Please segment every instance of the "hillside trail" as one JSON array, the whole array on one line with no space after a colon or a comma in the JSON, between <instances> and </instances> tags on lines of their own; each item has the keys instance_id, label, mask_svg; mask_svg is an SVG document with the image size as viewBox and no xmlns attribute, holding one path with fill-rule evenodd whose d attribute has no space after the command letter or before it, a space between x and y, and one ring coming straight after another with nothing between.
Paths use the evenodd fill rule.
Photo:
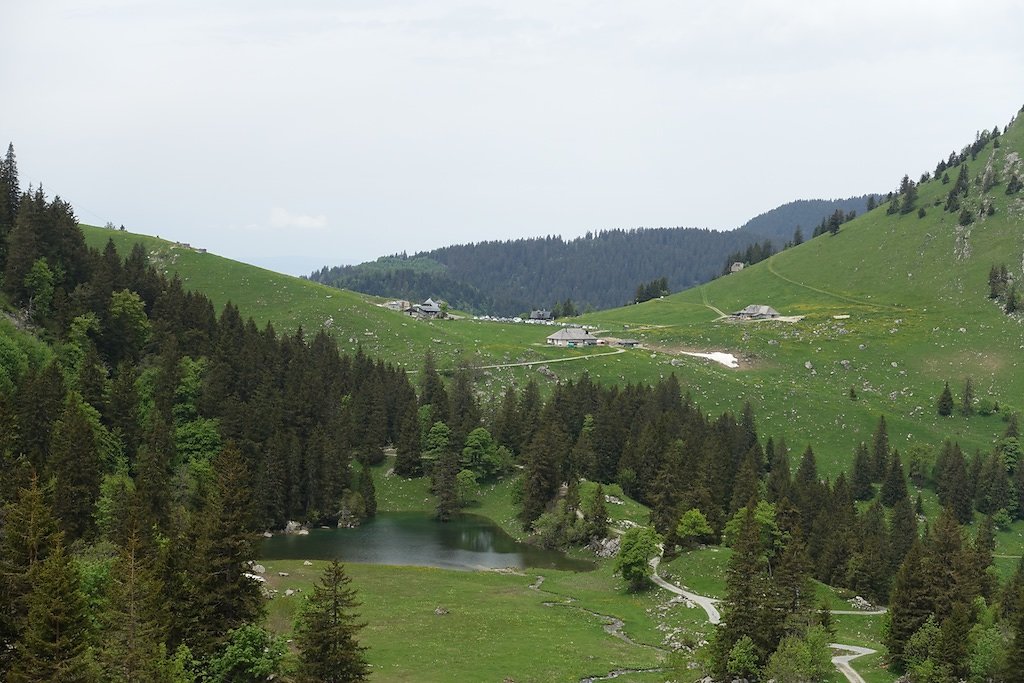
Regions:
<instances>
[{"instance_id":1,"label":"hillside trail","mask_svg":"<svg viewBox=\"0 0 1024 683\"><path fill-rule=\"evenodd\" d=\"M774 256L767 259L767 266L768 270L771 274L788 283L808 290L847 302L879 309L885 309L895 311L903 311L899 307L856 298L817 288L791 279L778 272L775 268L775 258Z\"/></svg>"},{"instance_id":2,"label":"hillside trail","mask_svg":"<svg viewBox=\"0 0 1024 683\"><path fill-rule=\"evenodd\" d=\"M706 286L700 286L700 292L702 300L704 306L710 309L719 315L719 319L730 317L728 315L708 301L706 293Z\"/></svg>"},{"instance_id":3,"label":"hillside trail","mask_svg":"<svg viewBox=\"0 0 1024 683\"><path fill-rule=\"evenodd\" d=\"M594 353L566 358L558 358L554 359L490 365L474 366L467 368L470 370L481 370L502 369L520 367L525 367L582 360L597 357L616 355L625 353L626 349L622 348L618 348L607 352ZM406 370L406 374L419 374L419 369Z\"/></svg>"},{"instance_id":4,"label":"hillside trail","mask_svg":"<svg viewBox=\"0 0 1024 683\"><path fill-rule=\"evenodd\" d=\"M658 567L662 558L660 554L650 560L652 581L660 587L676 594L684 597L702 608L707 613L709 624L716 625L721 622L721 616L716 606L719 600L687 591L664 580L658 573ZM831 660L836 669L845 676L849 683L866 683L864 678L852 668L851 661L860 657L878 652L872 649L853 645L830 643L829 647L835 650L843 650L852 654L834 655ZM835 610L832 614L876 615L886 613L885 609L871 611L847 610ZM662 553L664 547L658 546Z\"/></svg>"}]
</instances>

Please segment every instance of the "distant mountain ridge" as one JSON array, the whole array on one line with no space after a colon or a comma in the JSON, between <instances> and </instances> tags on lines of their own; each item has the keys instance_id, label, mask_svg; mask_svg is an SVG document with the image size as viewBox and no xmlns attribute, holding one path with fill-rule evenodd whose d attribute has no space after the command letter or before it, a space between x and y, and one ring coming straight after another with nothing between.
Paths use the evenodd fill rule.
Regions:
<instances>
[{"instance_id":1,"label":"distant mountain ridge","mask_svg":"<svg viewBox=\"0 0 1024 683\"><path fill-rule=\"evenodd\" d=\"M391 255L353 266L326 267L312 273L308 279L328 285L379 296L418 300L430 297L445 299L456 310L512 315L570 300L580 309L602 309L630 303L639 284L666 277L671 291L679 291L708 281L719 275L728 256L769 239L776 251L791 239L798 224L808 238L816 225L836 210L864 212L870 195L839 200L797 200L762 214L736 230L720 231L698 228L646 228L604 230L569 240L554 236L454 245L415 254Z\"/></svg>"}]
</instances>

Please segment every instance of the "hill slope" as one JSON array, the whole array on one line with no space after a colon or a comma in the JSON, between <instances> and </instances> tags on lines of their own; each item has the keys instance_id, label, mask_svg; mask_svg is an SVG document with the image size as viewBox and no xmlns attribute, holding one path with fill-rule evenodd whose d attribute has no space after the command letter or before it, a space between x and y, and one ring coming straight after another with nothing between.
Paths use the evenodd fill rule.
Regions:
<instances>
[{"instance_id":1,"label":"hill slope","mask_svg":"<svg viewBox=\"0 0 1024 683\"><path fill-rule=\"evenodd\" d=\"M971 179L964 204L979 209L984 197L993 205L994 215L981 215L969 228L959 227L959 214L942 211L953 181L932 180L920 186L917 204L927 213L888 214L886 205L843 225L836 236L825 234L738 273L660 300L589 315L579 319L605 331L602 336L638 338L647 348L610 355L607 350L554 349L543 343L551 328L470 320L419 322L375 306L376 300L145 238L148 250L164 259L164 268L180 272L187 286L202 289L219 305L231 298L247 316L285 328L315 329L329 323L341 343L416 369L428 347L434 351L442 368L461 362L477 367L577 358L576 362L553 364L540 375L536 366L490 368L481 371L481 389L494 392L531 377L547 384L587 372L598 382L652 381L673 371L706 411L738 410L744 400L751 402L764 433L784 437L796 449L812 443L824 474L847 469L854 443L869 438L880 414L886 414L894 444L902 449L918 444L932 446L951 436L969 449L988 448L1005 427L1002 416L1024 407L1024 369L1020 364L1024 327L987 297L989 267L1003 263L1020 280L1024 247L1024 194L1005 194L1013 171L1005 172L1024 153L1024 129L1017 123L966 161ZM978 396L1000 404L1001 411L988 416L938 418L933 406L946 380L958 395L967 376L973 379ZM753 303L769 304L786 315L804 315L800 322L733 323L720 319L720 311L731 312ZM738 371L680 353L684 351L725 351L742 359ZM110 237L125 249L139 236L87 228L89 243L99 247ZM990 159L1001 179L984 192L974 179L983 176ZM946 172L956 179L959 165Z\"/></svg>"},{"instance_id":2,"label":"hill slope","mask_svg":"<svg viewBox=\"0 0 1024 683\"><path fill-rule=\"evenodd\" d=\"M838 210L846 214L854 212L859 216L868 210L870 196L879 199L875 194L838 200L799 200L787 203L755 217L736 230L747 233L758 239L768 239L774 244L780 246L792 240L796 227L800 227L805 239L810 238L814 229L822 220Z\"/></svg>"},{"instance_id":3,"label":"hill slope","mask_svg":"<svg viewBox=\"0 0 1024 683\"><path fill-rule=\"evenodd\" d=\"M449 246L409 256L392 256L353 266L324 268L309 277L316 282L381 296L421 300L431 296L443 298L458 308L492 314L515 315L536 308L548 308L569 298L580 308L607 308L631 302L638 285L665 276L672 292L701 284L719 275L728 256L766 238L779 248L792 237L798 224L808 237L819 222L836 210L864 212L868 196L841 200L799 200L756 217L740 229L725 232L692 228L669 228L601 231L568 241L556 236Z\"/></svg>"},{"instance_id":4,"label":"hill slope","mask_svg":"<svg viewBox=\"0 0 1024 683\"><path fill-rule=\"evenodd\" d=\"M719 370L713 377L690 376L695 395L711 402L751 400L768 432L800 434L802 440L826 450L830 470L846 461L855 441L868 438L880 414L886 414L894 444L901 449L917 444L934 445L948 435L972 447L987 448L1006 427L1001 418L1024 407L1020 398L1024 393L1024 327L1019 316L1007 316L999 303L988 298L988 277L991 266L1003 264L1018 283L1024 266L1024 193L1006 194L1013 175L1024 176L1020 159L1024 148L1024 125L1017 121L1003 135L967 156L968 192L961 200L969 215L943 210L953 183L934 178L918 186L914 211L888 214L888 203L843 226L835 236L826 234L738 273L662 300L593 315L590 320L616 333L630 334L660 348L729 351L744 360L740 371ZM957 395L970 376L977 397L1000 405L1000 411L988 416L939 418L934 404L946 380ZM729 322L718 313L735 311L750 304L767 304L787 315L805 317L798 322ZM951 179L959 176L960 164L944 171Z\"/></svg>"}]
</instances>

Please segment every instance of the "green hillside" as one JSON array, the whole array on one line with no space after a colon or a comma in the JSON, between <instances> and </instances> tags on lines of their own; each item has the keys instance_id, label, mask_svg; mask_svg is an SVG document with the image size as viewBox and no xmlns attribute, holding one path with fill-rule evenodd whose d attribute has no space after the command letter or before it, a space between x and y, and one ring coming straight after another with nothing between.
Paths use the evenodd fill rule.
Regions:
<instances>
[{"instance_id":1,"label":"green hillside","mask_svg":"<svg viewBox=\"0 0 1024 683\"><path fill-rule=\"evenodd\" d=\"M589 319L616 333L626 333L663 348L728 351L741 358L742 368L731 372L723 368L703 377L685 372L696 394L716 406L751 400L767 433L787 433L822 450L833 467L844 460L857 439L868 439L880 413L886 415L893 444L902 449L917 443L934 444L949 435L972 449L987 447L1005 428L1001 417L1023 407L1024 372L1019 364L1024 338L1020 317L1006 316L1000 304L987 298L990 266L1003 263L1018 280L1022 267L1024 198L1006 194L1007 180L1021 171L1020 152L1024 147L1024 126L1018 123L967 162L971 184L963 205L979 216L967 227L959 225L959 214L942 211L951 186L936 178L920 185L917 203L926 213L887 214L887 204L847 224L835 235L824 235L745 270L663 300L597 314ZM938 418L934 404L947 379L957 399L967 377L973 378L976 396L999 404L1000 411L990 416ZM805 316L798 322L732 322L720 319L718 311L733 312L750 304L769 304L785 316ZM998 180L986 193L974 180L992 167ZM992 203L994 215L979 211L984 201ZM947 171L952 179L960 171L958 166Z\"/></svg>"},{"instance_id":2,"label":"green hillside","mask_svg":"<svg viewBox=\"0 0 1024 683\"><path fill-rule=\"evenodd\" d=\"M420 368L427 349L433 350L440 368L451 368L461 362L476 366L543 361L583 355L583 351L549 348L543 341L552 328L510 323L482 322L466 318L453 320L419 321L379 306L385 299L338 289L198 251L186 245L149 236L82 225L87 244L100 250L112 239L120 253L127 253L136 242L143 244L153 262L169 276L178 274L186 288L203 291L219 310L228 300L237 305L244 317L251 317L261 326L271 321L278 330L293 331L300 326L309 333L324 327L332 331L344 349L352 351L361 346L366 353L412 369Z\"/></svg>"},{"instance_id":3,"label":"green hillside","mask_svg":"<svg viewBox=\"0 0 1024 683\"><path fill-rule=\"evenodd\" d=\"M856 441L869 439L881 413L886 416L893 444L902 450L919 443L931 447L952 436L968 449L988 448L1005 427L1003 417L1024 407L1024 374L1018 366L1024 342L1024 326L988 297L987 275L992 264L1003 264L1019 278L1024 243L1022 194L1006 195L1006 186L1014 171L1023 176L1024 130L1018 122L967 160L970 190L963 202L977 213L984 200L992 204L994 215L981 215L967 228L958 225L959 214L942 211L952 184L933 179L920 185L917 203L926 213L887 214L887 204L844 225L836 235L826 234L737 273L669 297L582 317L612 337L637 337L647 348L553 365L542 375L536 366L485 369L480 382L493 392L531 377L543 384L588 373L600 382L652 381L673 371L708 412L735 409L750 400L765 435L784 436L794 451L812 443L826 474L846 469ZM219 306L231 299L247 315L285 329L331 327L345 349L356 347L415 370L427 349L433 349L442 368L462 362L475 367L545 361L611 351L553 349L543 343L552 328L471 320L419 322L377 306L380 300L256 268L150 237L86 227L87 241L100 248L109 237L123 250L139 239L168 273L179 272L186 286L202 290ZM992 415L937 417L934 403L947 380L958 399L967 376L973 380L977 397L1000 405ZM730 322L720 316L750 304L769 304L785 316L804 316L799 322ZM724 351L740 358L739 370L684 355L680 351ZM986 192L974 181L992 167L998 182ZM959 166L946 171L955 180Z\"/></svg>"}]
</instances>

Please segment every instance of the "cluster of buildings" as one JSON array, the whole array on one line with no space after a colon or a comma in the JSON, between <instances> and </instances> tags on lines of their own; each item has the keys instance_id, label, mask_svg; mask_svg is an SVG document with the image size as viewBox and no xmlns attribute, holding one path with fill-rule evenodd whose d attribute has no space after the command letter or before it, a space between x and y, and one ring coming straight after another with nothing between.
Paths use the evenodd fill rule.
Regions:
<instances>
[{"instance_id":1,"label":"cluster of buildings","mask_svg":"<svg viewBox=\"0 0 1024 683\"><path fill-rule=\"evenodd\" d=\"M435 301L431 298L427 298L423 303L414 304L406 300L396 300L387 302L384 307L390 310L401 312L412 317L426 319L443 318L447 317L447 306L441 301Z\"/></svg>"}]
</instances>

